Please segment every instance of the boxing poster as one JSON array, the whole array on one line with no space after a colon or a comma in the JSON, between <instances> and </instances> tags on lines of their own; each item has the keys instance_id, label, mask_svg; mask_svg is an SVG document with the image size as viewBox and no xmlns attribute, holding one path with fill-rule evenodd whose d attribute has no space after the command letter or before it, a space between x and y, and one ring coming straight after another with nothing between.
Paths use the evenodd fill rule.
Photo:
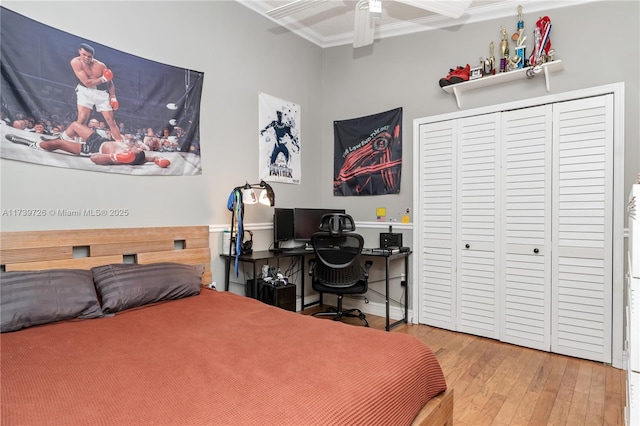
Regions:
<instances>
[{"instance_id":1,"label":"boxing poster","mask_svg":"<svg viewBox=\"0 0 640 426\"><path fill-rule=\"evenodd\" d=\"M265 181L299 184L301 180L301 154L300 131L300 106L294 103L283 100L263 93L259 93L259 177Z\"/></svg>"},{"instance_id":2,"label":"boxing poster","mask_svg":"<svg viewBox=\"0 0 640 426\"><path fill-rule=\"evenodd\" d=\"M402 159L402 107L392 110L364 117L334 122L334 172L333 191L335 196L355 196L396 194L400 192L400 187Z\"/></svg>"},{"instance_id":3,"label":"boxing poster","mask_svg":"<svg viewBox=\"0 0 640 426\"><path fill-rule=\"evenodd\" d=\"M123 52L85 38L81 38L40 23L0 6L1 73L0 90L1 111L0 130L0 154L2 158L50 166L135 175L201 175L200 104L204 73L160 63Z\"/></svg>"}]
</instances>

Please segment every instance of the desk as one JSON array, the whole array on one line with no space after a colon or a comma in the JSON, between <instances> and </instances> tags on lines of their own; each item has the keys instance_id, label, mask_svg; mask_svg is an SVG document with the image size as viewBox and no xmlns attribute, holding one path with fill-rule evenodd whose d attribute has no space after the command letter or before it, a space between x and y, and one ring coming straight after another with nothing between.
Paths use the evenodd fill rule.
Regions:
<instances>
[{"instance_id":1,"label":"desk","mask_svg":"<svg viewBox=\"0 0 640 426\"><path fill-rule=\"evenodd\" d=\"M386 318L385 329L387 331L401 323L407 323L408 319L409 267L409 258L412 252L405 252L392 254L377 252L373 252L372 249L363 249L361 255L364 257L385 258L385 314ZM301 260L301 274L302 278L301 287L301 310L320 303L320 301L312 303L306 304L304 302L305 287L304 282L305 277L304 270L304 258L308 255L314 255L313 251L299 249L301 250L285 250L277 252L265 251L255 251L250 254L239 256L238 262L251 263L253 270L253 289L252 294L257 297L257 272L256 263L278 258L297 257ZM390 310L389 289L390 281L389 276L390 262L397 259L404 259L404 271L406 283L404 302L403 318L390 324ZM234 263L235 259L235 255L230 257L228 254L219 254L225 261L225 291L229 290L231 267Z\"/></svg>"},{"instance_id":2,"label":"desk","mask_svg":"<svg viewBox=\"0 0 640 426\"><path fill-rule=\"evenodd\" d=\"M369 257L384 257L385 261L385 299L386 321L385 330L388 331L401 323L408 323L408 295L410 286L409 285L409 258L412 251L392 254L373 252L369 249L363 249L362 256ZM404 294L404 303L403 318L390 324L389 314L390 309L389 290L389 275L390 261L397 259L404 259L404 271L406 286Z\"/></svg>"}]
</instances>

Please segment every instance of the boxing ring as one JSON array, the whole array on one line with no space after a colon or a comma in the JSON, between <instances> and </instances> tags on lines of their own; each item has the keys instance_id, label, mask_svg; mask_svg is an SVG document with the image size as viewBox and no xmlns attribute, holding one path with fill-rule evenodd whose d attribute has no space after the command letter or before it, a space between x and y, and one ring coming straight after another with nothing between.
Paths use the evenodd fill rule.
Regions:
<instances>
[{"instance_id":1,"label":"boxing ring","mask_svg":"<svg viewBox=\"0 0 640 426\"><path fill-rule=\"evenodd\" d=\"M39 140L40 136L32 132L16 129L0 121L0 157L8 159L44 165L100 172L137 175L160 175L173 176L196 175L202 174L200 156L192 153L176 152L156 152L161 156L170 160L172 164L166 168L160 168L152 162L148 162L142 165L98 165L92 162L88 156L80 156L60 151L51 152L39 149L20 143L11 142L11 135L35 142Z\"/></svg>"}]
</instances>

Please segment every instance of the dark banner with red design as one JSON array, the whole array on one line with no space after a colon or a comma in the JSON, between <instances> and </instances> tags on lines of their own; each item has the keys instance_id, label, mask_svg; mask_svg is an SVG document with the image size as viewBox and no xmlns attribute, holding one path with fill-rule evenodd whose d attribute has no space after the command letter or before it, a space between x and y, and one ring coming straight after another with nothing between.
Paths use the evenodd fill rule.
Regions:
<instances>
[{"instance_id":1,"label":"dark banner with red design","mask_svg":"<svg viewBox=\"0 0 640 426\"><path fill-rule=\"evenodd\" d=\"M334 136L335 144L333 193L338 196L354 196L396 194L400 192L400 184L402 160L402 107L393 110L364 117L334 122Z\"/></svg>"}]
</instances>

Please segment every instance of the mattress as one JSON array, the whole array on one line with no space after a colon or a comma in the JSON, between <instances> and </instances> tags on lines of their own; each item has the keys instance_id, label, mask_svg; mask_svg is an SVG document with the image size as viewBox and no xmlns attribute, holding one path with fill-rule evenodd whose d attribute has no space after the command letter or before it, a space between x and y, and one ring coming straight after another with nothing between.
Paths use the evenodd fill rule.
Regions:
<instances>
[{"instance_id":1,"label":"mattress","mask_svg":"<svg viewBox=\"0 0 640 426\"><path fill-rule=\"evenodd\" d=\"M1 424L6 425L75 425L88 424L123 425L247 425L410 424L427 401L446 389L443 373L431 350L414 336L365 328L298 314L230 293L205 289L195 296L127 310L110 317L60 322L2 334L0 338Z\"/></svg>"}]
</instances>

